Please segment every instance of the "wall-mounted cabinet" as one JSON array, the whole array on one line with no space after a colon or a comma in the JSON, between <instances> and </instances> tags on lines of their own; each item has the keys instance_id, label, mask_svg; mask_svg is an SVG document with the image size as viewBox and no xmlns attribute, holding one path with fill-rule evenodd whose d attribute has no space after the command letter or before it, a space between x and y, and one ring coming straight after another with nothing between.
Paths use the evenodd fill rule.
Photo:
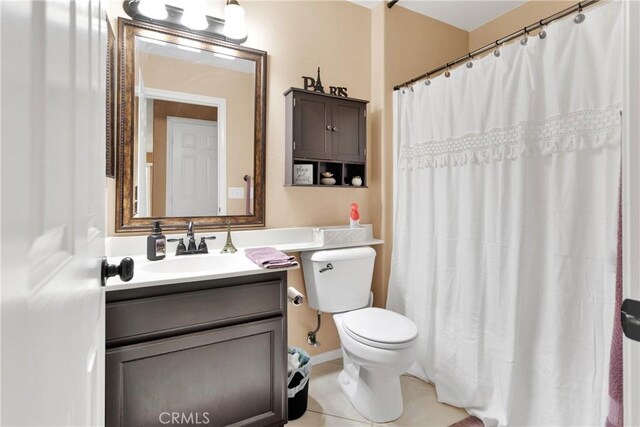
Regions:
<instances>
[{"instance_id":1,"label":"wall-mounted cabinet","mask_svg":"<svg viewBox=\"0 0 640 427\"><path fill-rule=\"evenodd\" d=\"M366 187L366 101L307 91L295 88L291 88L285 92L286 106L286 124L285 185L295 185L333 187L337 186L350 187L352 179L357 176L362 178L362 187ZM312 180L307 184L302 184L295 179L294 169L295 165L309 165ZM323 172L331 172L336 182L332 185L320 184Z\"/></svg>"}]
</instances>

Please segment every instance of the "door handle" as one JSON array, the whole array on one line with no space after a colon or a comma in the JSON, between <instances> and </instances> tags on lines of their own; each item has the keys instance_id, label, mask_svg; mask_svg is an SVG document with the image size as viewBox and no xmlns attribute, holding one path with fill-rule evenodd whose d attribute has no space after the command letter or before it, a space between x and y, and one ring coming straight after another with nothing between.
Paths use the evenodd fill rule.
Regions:
<instances>
[{"instance_id":1,"label":"door handle","mask_svg":"<svg viewBox=\"0 0 640 427\"><path fill-rule=\"evenodd\" d=\"M118 275L123 282L129 281L133 278L134 274L134 262L131 258L127 257L122 260L119 265L112 264L108 264L106 256L102 258L101 279L102 286L105 286L108 278Z\"/></svg>"},{"instance_id":2,"label":"door handle","mask_svg":"<svg viewBox=\"0 0 640 427\"><path fill-rule=\"evenodd\" d=\"M640 301L626 299L623 303L621 309L621 322L624 333L628 338L636 341L640 341Z\"/></svg>"}]
</instances>

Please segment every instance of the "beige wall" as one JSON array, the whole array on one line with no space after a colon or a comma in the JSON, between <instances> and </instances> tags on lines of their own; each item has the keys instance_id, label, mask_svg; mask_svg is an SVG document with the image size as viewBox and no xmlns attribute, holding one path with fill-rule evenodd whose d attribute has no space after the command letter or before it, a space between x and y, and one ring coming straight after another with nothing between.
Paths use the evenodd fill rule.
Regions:
<instances>
[{"instance_id":1,"label":"beige wall","mask_svg":"<svg viewBox=\"0 0 640 427\"><path fill-rule=\"evenodd\" d=\"M369 224L372 220L371 200L376 197L370 188L320 188L284 187L285 107L284 91L291 87L302 87L302 75L315 76L317 67L321 68L323 86L346 86L352 98L371 99L371 59L370 45L371 23L370 10L344 1L249 1L241 3L245 7L250 35L245 45L268 51L266 182L266 225L271 228L300 226L343 225L348 223L351 201L360 204L361 221ZM339 341L331 315L323 314L323 325L318 335L321 347L313 348L306 344L306 334L316 326L316 313L305 305L297 308L289 307L289 343L303 348L311 354L329 351L339 348ZM289 273L290 285L304 292L302 270Z\"/></svg>"},{"instance_id":2,"label":"beige wall","mask_svg":"<svg viewBox=\"0 0 640 427\"><path fill-rule=\"evenodd\" d=\"M270 228L302 226L338 225L347 224L350 202L358 202L361 207L361 222L374 224L374 235L385 240L385 244L376 248L378 253L374 277L375 306L385 306L392 240L392 102L393 86L467 53L476 44L502 36L511 31L509 26L521 27L549 15L550 2L543 2L539 5L523 5L524 12L513 10L503 23L490 24L470 33L405 9L400 4L389 10L382 1L372 10L343 1L259 1L243 0L250 36L244 45L268 51L266 166L266 226ZM284 151L285 111L283 92L291 86L302 87L301 75L314 75L317 66L322 68L323 85L348 86L350 96L371 101L368 107L368 189L284 187ZM318 335L321 347L313 348L306 345L306 333L315 327L315 312L305 306L289 309L289 344L303 347L312 355L340 348L337 333L330 316L324 315L322 328ZM304 292L302 270L289 273L290 285ZM217 5L208 12L214 16L222 16L222 5Z\"/></svg>"}]
</instances>

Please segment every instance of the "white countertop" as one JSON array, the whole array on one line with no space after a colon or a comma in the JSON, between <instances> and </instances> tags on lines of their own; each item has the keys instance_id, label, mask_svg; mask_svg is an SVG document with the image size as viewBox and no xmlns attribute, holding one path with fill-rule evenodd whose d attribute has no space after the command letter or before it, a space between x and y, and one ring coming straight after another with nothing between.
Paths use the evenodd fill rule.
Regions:
<instances>
[{"instance_id":1,"label":"white countertop","mask_svg":"<svg viewBox=\"0 0 640 427\"><path fill-rule=\"evenodd\" d=\"M196 242L203 235L216 235L217 239L209 245L209 254L174 256L175 245L170 245L165 260L149 261L142 251L146 250L146 236L107 238L107 253L109 263L118 264L123 257L130 256L135 262L135 274L130 282L123 282L117 277L109 279L106 286L106 291L113 291L152 286L262 274L300 268L300 266L286 269L265 269L255 264L246 257L244 249L251 247L270 246L287 253L343 248L348 247L380 245L384 241L373 238L370 225L363 225L366 229L366 240L355 243L325 244L316 237L317 228L302 228L237 231L232 231L232 238L239 251L234 254L219 254L220 250L226 239L226 232L196 233ZM177 265L182 262L198 267L192 270L189 266L173 269L172 264Z\"/></svg>"},{"instance_id":2,"label":"white countertop","mask_svg":"<svg viewBox=\"0 0 640 427\"><path fill-rule=\"evenodd\" d=\"M105 288L107 292L121 290L152 286L219 279L276 272L286 270L300 269L299 266L289 268L269 269L262 268L248 259L242 249L234 254L218 254L184 255L177 257L173 254L168 255L164 260L156 261L150 261L144 256L133 256L135 273L133 279L128 282L123 282L117 277L110 278ZM156 263L171 262L177 258L186 259L211 260L213 265L209 270L163 272L155 272L146 270L154 267ZM109 258L109 263L118 263L122 257ZM222 265L213 261L223 259L230 261Z\"/></svg>"}]
</instances>

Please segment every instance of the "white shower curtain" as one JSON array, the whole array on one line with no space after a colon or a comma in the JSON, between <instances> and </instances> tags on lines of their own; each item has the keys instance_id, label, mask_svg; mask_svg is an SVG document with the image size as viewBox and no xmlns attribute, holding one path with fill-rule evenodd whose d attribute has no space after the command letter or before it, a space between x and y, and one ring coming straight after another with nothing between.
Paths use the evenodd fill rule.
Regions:
<instances>
[{"instance_id":1,"label":"white shower curtain","mask_svg":"<svg viewBox=\"0 0 640 427\"><path fill-rule=\"evenodd\" d=\"M468 410L488 425L604 425L608 408L608 370L615 290L617 203L620 163L623 21L618 3L612 2L583 11L587 20L577 25L571 17L548 25L545 39L531 36L525 46L518 42L500 49L501 56L490 55L474 62L472 69L462 66L452 71L450 78L438 77L428 86L421 82L395 94L395 150L394 237L388 308L410 317L419 327L419 367L422 375L436 385L439 400Z\"/></svg>"}]
</instances>

